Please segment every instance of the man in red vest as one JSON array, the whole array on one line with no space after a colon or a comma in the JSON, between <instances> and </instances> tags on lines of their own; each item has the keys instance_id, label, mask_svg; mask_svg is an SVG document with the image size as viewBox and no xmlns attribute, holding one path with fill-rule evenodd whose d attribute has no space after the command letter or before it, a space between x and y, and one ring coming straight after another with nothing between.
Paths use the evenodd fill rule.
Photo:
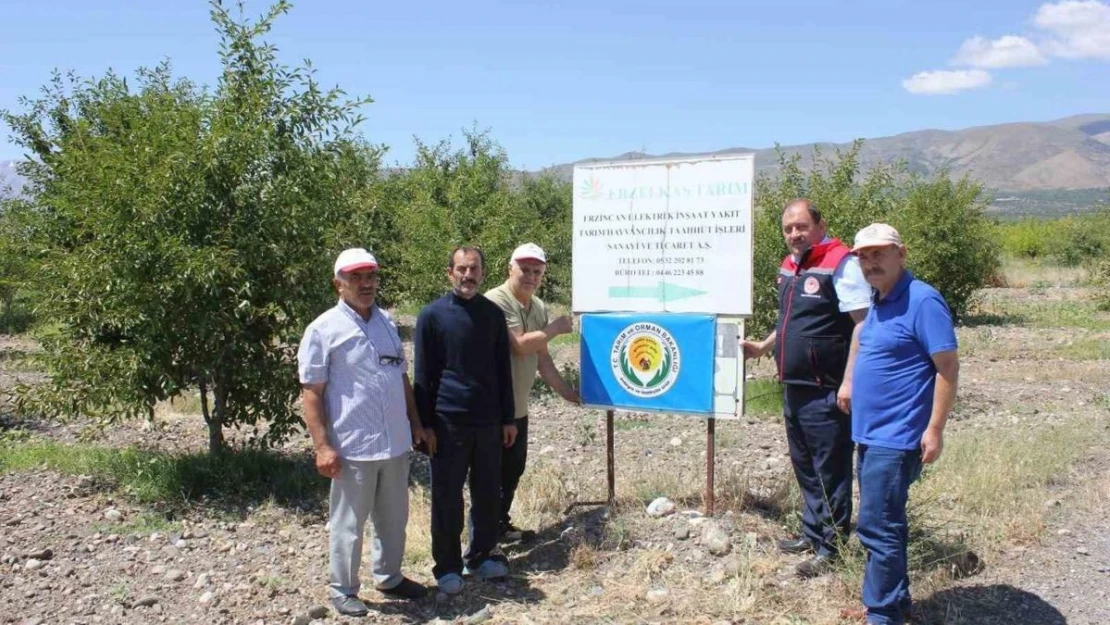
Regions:
<instances>
[{"instance_id":1,"label":"man in red vest","mask_svg":"<svg viewBox=\"0 0 1110 625\"><path fill-rule=\"evenodd\" d=\"M762 341L741 341L745 358L758 358L774 350L779 381L784 385L784 414L792 465L804 499L803 537L780 542L779 548L786 553L814 553L796 568L800 577L814 577L829 571L848 537L852 508L852 488L853 448L848 400L837 396L844 375L853 334L867 313L872 293L857 260L845 244L826 235L826 225L818 209L808 199L798 198L786 203L782 217L782 231L790 253L784 259L778 275L779 313L775 331Z\"/></svg>"}]
</instances>

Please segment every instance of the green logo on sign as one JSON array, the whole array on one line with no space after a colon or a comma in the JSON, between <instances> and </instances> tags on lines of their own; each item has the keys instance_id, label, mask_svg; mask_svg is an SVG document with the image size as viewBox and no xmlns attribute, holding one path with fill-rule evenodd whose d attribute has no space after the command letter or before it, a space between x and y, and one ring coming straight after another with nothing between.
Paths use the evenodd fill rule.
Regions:
<instances>
[{"instance_id":1,"label":"green logo on sign","mask_svg":"<svg viewBox=\"0 0 1110 625\"><path fill-rule=\"evenodd\" d=\"M591 200L600 199L603 195L603 188L599 180L592 176L582 181L579 185L578 191L580 197Z\"/></svg>"},{"instance_id":2,"label":"green logo on sign","mask_svg":"<svg viewBox=\"0 0 1110 625\"><path fill-rule=\"evenodd\" d=\"M634 323L619 333L613 345L612 369L617 381L624 390L635 396L647 398L661 395L671 388L676 380L680 369L680 356L677 344L671 334L662 327L652 323Z\"/></svg>"}]
</instances>

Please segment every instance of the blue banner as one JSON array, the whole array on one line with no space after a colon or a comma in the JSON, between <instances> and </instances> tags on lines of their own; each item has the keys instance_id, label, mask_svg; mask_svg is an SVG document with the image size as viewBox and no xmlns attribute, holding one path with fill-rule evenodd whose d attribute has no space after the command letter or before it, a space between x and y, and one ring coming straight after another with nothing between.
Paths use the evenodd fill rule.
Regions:
<instances>
[{"instance_id":1,"label":"blue banner","mask_svg":"<svg viewBox=\"0 0 1110 625\"><path fill-rule=\"evenodd\" d=\"M697 414L713 414L715 316L703 314L632 313L582 314L581 321L581 395L584 404L598 407Z\"/></svg>"}]
</instances>

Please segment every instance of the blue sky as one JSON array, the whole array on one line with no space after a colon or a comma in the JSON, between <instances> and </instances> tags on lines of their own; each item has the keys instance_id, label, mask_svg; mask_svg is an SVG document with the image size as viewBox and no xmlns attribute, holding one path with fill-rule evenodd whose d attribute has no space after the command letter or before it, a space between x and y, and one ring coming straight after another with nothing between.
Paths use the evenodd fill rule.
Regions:
<instances>
[{"instance_id":1,"label":"blue sky","mask_svg":"<svg viewBox=\"0 0 1110 625\"><path fill-rule=\"evenodd\" d=\"M371 141L389 145L388 162L409 162L415 136L433 143L477 124L504 145L514 166L530 168L632 150L692 152L880 136L926 128L952 129L1001 122L1047 120L1079 113L1110 113L1110 0L1074 0L1050 3L1015 0L884 0L831 1L825 0L567 0L547 3L499 0L381 2L374 0L303 0L279 20L270 36L288 65L311 57L323 84L374 98L361 131ZM54 68L71 69L88 78L111 68L126 74L169 57L177 74L211 85L218 70L215 33L203 0L140 3L120 0L0 0L4 35L0 40L0 108L18 108L17 97L35 94ZM0 159L20 157L5 126L0 133ZM250 0L247 14L259 15L268 4Z\"/></svg>"}]
</instances>

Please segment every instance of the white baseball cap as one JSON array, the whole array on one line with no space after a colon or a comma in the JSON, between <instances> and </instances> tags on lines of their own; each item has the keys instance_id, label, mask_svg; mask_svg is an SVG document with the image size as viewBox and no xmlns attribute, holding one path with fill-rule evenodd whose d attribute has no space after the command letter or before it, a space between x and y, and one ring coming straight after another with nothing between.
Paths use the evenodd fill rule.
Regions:
<instances>
[{"instance_id":1,"label":"white baseball cap","mask_svg":"<svg viewBox=\"0 0 1110 625\"><path fill-rule=\"evenodd\" d=\"M362 248L349 248L340 253L335 262L334 269L335 276L338 277L341 272L347 272L365 268L378 268L378 262L374 256L366 250Z\"/></svg>"},{"instance_id":2,"label":"white baseball cap","mask_svg":"<svg viewBox=\"0 0 1110 625\"><path fill-rule=\"evenodd\" d=\"M545 252L538 246L533 243L526 243L516 248L511 255L511 261L526 260L536 260L546 264L547 262Z\"/></svg>"},{"instance_id":3,"label":"white baseball cap","mask_svg":"<svg viewBox=\"0 0 1110 625\"><path fill-rule=\"evenodd\" d=\"M904 246L903 241L898 231L888 224L880 223L874 223L862 229L856 234L852 251L855 252L861 249L876 247L883 247L893 245L899 247Z\"/></svg>"}]
</instances>

